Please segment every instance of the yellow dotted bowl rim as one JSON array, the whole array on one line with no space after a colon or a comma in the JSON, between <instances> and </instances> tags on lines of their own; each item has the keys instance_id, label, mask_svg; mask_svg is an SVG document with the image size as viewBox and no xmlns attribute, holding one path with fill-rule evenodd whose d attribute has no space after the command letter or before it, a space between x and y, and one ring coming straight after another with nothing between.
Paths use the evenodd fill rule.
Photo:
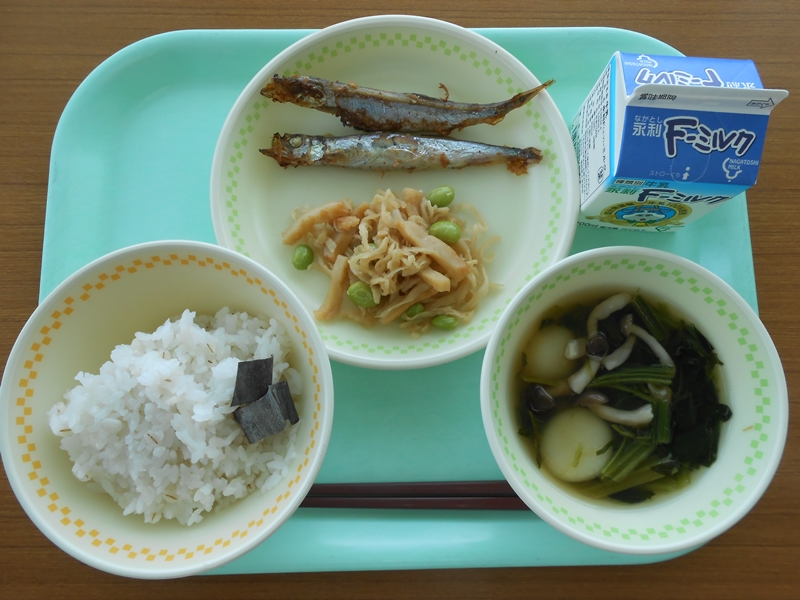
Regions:
<instances>
[{"instance_id":1,"label":"yellow dotted bowl rim","mask_svg":"<svg viewBox=\"0 0 800 600\"><path fill-rule=\"evenodd\" d=\"M333 418L333 379L327 353L311 316L288 287L263 266L244 256L212 244L177 240L153 242L126 247L98 258L74 273L52 291L31 315L18 337L8 358L0 392L0 405L9 418L0 432L0 451L9 482L23 508L40 530L55 544L74 557L96 568L116 574L141 578L161 578L191 575L222 565L247 552L275 532L297 508L316 477L327 449ZM295 447L299 456L305 455L294 473L278 485L287 488L271 503L261 508L261 513L235 529L198 544L164 544L160 547L129 544L108 533L108 526L93 527L89 510L67 506L47 475L47 460L29 438L35 426L31 420L37 379L40 375L37 367L64 323L82 303L90 301L93 295L120 280L154 268L179 268L187 266L225 271L259 289L283 314L264 313L292 325L303 341L302 348L293 348L294 353L301 354L313 373L313 423L308 440ZM61 515L59 528L46 516Z\"/></svg>"}]
</instances>

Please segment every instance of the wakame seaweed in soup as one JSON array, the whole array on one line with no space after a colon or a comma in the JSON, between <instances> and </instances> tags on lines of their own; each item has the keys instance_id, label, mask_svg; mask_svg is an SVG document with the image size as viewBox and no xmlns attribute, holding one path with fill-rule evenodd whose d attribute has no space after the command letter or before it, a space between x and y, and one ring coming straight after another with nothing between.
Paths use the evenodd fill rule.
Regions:
<instances>
[{"instance_id":1,"label":"wakame seaweed in soup","mask_svg":"<svg viewBox=\"0 0 800 600\"><path fill-rule=\"evenodd\" d=\"M714 381L716 369L722 364L712 346L695 325L675 316L671 310L635 292L592 294L547 313L522 349L517 385L517 402L520 434L528 438L537 464L555 478L592 498L608 498L627 503L638 503L660 493L683 488L689 481L691 471L712 465L716 458L721 424L732 416L731 409L720 401Z\"/></svg>"}]
</instances>

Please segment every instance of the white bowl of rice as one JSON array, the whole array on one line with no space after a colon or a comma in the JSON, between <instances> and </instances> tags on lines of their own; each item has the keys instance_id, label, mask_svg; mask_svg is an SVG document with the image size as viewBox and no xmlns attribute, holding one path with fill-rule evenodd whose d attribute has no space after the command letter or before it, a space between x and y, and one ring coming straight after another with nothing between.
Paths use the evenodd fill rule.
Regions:
<instances>
[{"instance_id":1,"label":"white bowl of rice","mask_svg":"<svg viewBox=\"0 0 800 600\"><path fill-rule=\"evenodd\" d=\"M333 382L327 353L310 314L282 282L253 260L214 245L184 241L164 241L131 246L98 259L68 278L41 303L21 331L6 364L0 395L5 424L0 434L0 449L9 482L27 514L49 539L76 559L109 573L138 578L170 578L200 573L219 566L247 552L273 534L298 507L317 475L328 445L333 415ZM286 381L299 421L281 423L282 431L251 444L237 422L231 402L240 362L272 357L272 383Z\"/></svg>"}]
</instances>

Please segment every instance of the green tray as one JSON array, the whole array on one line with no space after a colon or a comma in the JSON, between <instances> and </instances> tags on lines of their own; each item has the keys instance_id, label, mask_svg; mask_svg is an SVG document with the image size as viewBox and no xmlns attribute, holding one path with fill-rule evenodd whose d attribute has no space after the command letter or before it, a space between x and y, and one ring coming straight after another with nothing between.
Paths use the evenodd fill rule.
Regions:
<instances>
[{"instance_id":1,"label":"green tray","mask_svg":"<svg viewBox=\"0 0 800 600\"><path fill-rule=\"evenodd\" d=\"M43 298L74 271L103 254L131 244L161 239L191 239L215 243L209 208L210 167L218 134L232 104L255 73L281 50L311 32L295 30L242 30L234 31L179 31L145 39L114 54L86 78L66 106L53 141L45 229L40 294ZM558 532L529 511L336 510L300 508L276 534L248 554L213 573L237 573L646 563L670 558L676 554L643 557L617 554L590 548ZM483 351L446 365L408 372L372 371L333 362L337 409L330 446L317 482L438 481L503 479L485 439L479 407L479 376ZM544 29L477 29L515 55L541 79L557 79L550 92L568 124L614 51L677 54L676 50L653 38L620 29L582 28ZM755 309L756 298L746 201L743 194L715 210L713 214L676 233L655 234L578 229L572 251L619 244L648 246L670 251L702 264L730 283Z\"/></svg>"}]
</instances>

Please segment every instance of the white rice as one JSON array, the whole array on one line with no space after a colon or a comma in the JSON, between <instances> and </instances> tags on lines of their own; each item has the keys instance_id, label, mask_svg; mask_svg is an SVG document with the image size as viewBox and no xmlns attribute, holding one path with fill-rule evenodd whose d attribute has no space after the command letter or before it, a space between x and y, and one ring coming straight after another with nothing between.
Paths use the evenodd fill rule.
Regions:
<instances>
[{"instance_id":1,"label":"white rice","mask_svg":"<svg viewBox=\"0 0 800 600\"><path fill-rule=\"evenodd\" d=\"M61 446L75 463L71 471L80 480L108 493L124 510L124 514L141 514L148 523L171 518L189 526L202 520L204 513L225 506L257 489L264 491L274 488L289 474L288 464L296 455L293 445L298 426L288 426L282 433L250 445L232 415L231 402L239 360L273 357L273 381L286 380L295 399L302 392L300 376L287 362L291 345L283 327L272 318L268 324L243 312L232 313L225 307L213 317L197 316L187 309L178 319L166 322L153 333L137 333L131 344L117 346L98 374L79 373L75 378L80 384L65 394L66 402L58 402L48 414L52 431L62 437Z\"/></svg>"}]
</instances>

